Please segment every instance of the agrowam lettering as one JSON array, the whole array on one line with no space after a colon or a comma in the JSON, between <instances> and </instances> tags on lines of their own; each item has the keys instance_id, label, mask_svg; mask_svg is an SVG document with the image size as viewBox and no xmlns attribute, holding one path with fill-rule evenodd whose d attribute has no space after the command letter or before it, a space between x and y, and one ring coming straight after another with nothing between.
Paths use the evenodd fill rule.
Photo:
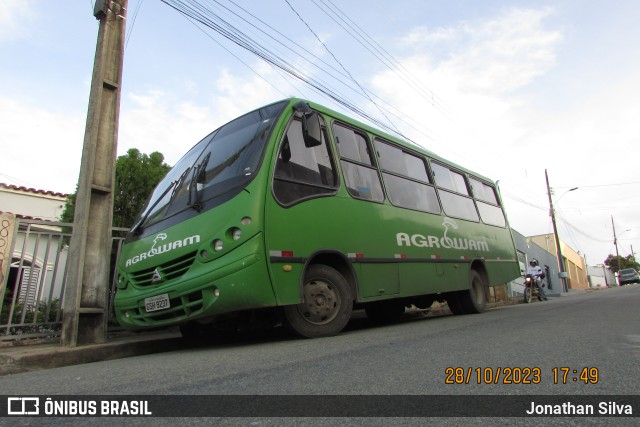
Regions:
<instances>
[{"instance_id":1,"label":"agrowam lettering","mask_svg":"<svg viewBox=\"0 0 640 427\"><path fill-rule=\"evenodd\" d=\"M154 245L149 251L141 253L131 258L126 260L126 267L128 267L146 259L150 258L156 255L168 252L179 248L188 246L200 243L200 235L194 235L181 240L178 240L155 247L155 242Z\"/></svg>"},{"instance_id":2,"label":"agrowam lettering","mask_svg":"<svg viewBox=\"0 0 640 427\"><path fill-rule=\"evenodd\" d=\"M437 248L477 251L489 252L489 245L486 241L474 240L456 237L452 238L447 236L441 237L431 235L425 236L421 234L416 234L410 235L406 233L397 233L396 238L398 246Z\"/></svg>"}]
</instances>

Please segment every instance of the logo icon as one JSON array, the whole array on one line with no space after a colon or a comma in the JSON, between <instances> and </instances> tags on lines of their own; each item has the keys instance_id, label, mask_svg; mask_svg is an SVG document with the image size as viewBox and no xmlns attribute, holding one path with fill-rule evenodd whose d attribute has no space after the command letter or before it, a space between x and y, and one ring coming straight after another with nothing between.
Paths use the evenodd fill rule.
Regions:
<instances>
[{"instance_id":1,"label":"logo icon","mask_svg":"<svg viewBox=\"0 0 640 427\"><path fill-rule=\"evenodd\" d=\"M7 415L39 415L39 397L8 397L7 406Z\"/></svg>"},{"instance_id":2,"label":"logo icon","mask_svg":"<svg viewBox=\"0 0 640 427\"><path fill-rule=\"evenodd\" d=\"M162 279L162 277L157 267L154 271L151 279L152 283L156 283L161 281Z\"/></svg>"},{"instance_id":3,"label":"logo icon","mask_svg":"<svg viewBox=\"0 0 640 427\"><path fill-rule=\"evenodd\" d=\"M156 245L159 242L157 241L162 241L167 239L167 237L168 237L166 233L160 233L154 238L152 248L151 246L150 252L155 253L157 252Z\"/></svg>"}]
</instances>

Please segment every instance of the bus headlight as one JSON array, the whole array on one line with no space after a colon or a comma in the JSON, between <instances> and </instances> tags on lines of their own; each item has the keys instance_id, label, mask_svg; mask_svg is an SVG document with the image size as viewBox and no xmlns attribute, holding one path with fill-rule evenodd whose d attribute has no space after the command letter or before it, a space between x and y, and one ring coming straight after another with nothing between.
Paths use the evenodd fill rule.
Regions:
<instances>
[{"instance_id":1,"label":"bus headlight","mask_svg":"<svg viewBox=\"0 0 640 427\"><path fill-rule=\"evenodd\" d=\"M223 250L223 244L222 240L218 239L217 239L213 241L213 246L214 250L218 252Z\"/></svg>"},{"instance_id":2,"label":"bus headlight","mask_svg":"<svg viewBox=\"0 0 640 427\"><path fill-rule=\"evenodd\" d=\"M242 232L239 228L233 227L228 230L229 236L235 241L239 240L241 238Z\"/></svg>"}]
</instances>

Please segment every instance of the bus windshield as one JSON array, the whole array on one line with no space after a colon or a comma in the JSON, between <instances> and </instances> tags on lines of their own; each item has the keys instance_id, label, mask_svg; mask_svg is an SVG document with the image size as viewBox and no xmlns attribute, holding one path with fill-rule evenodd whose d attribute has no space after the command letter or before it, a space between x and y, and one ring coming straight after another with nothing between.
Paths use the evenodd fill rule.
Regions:
<instances>
[{"instance_id":1,"label":"bus windshield","mask_svg":"<svg viewBox=\"0 0 640 427\"><path fill-rule=\"evenodd\" d=\"M208 135L183 156L156 187L132 228L132 233L141 234L145 228L186 210L194 209L194 213L211 208L223 202L216 202L220 197L233 190L240 190L250 182L260 165L265 146L271 130L286 102L279 102L249 113L230 122Z\"/></svg>"}]
</instances>

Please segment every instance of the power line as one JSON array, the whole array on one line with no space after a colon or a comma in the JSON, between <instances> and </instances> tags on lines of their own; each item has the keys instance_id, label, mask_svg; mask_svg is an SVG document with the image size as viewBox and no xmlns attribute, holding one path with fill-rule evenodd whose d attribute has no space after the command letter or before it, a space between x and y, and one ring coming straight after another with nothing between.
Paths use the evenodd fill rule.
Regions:
<instances>
[{"instance_id":1,"label":"power line","mask_svg":"<svg viewBox=\"0 0 640 427\"><path fill-rule=\"evenodd\" d=\"M315 37L318 41L340 66L345 72L352 81L352 82L358 86L362 92L369 100L380 112L387 120L389 123L395 130L397 134L401 134L401 133L394 124L376 102L369 96L367 92L338 59L335 55L328 47L320 38L317 34L290 3L289 0L284 0L291 9L298 17L304 24L307 28Z\"/></svg>"},{"instance_id":2,"label":"power line","mask_svg":"<svg viewBox=\"0 0 640 427\"><path fill-rule=\"evenodd\" d=\"M125 49L126 51L131 36L133 32L138 14L144 1L145 0L141 0L138 2L131 21L131 25L128 31L127 32L125 43Z\"/></svg>"},{"instance_id":3,"label":"power line","mask_svg":"<svg viewBox=\"0 0 640 427\"><path fill-rule=\"evenodd\" d=\"M411 140L396 129L368 113L354 102L345 97L342 93L335 90L325 83L299 69L280 54L269 48L206 6L195 0L161 0L166 4L180 13L213 30L235 44L257 56L269 64L280 69L294 78L308 85L315 91L327 97L343 107L362 117L371 123L398 135L406 139ZM333 78L341 84L346 84L338 78Z\"/></svg>"},{"instance_id":4,"label":"power line","mask_svg":"<svg viewBox=\"0 0 640 427\"><path fill-rule=\"evenodd\" d=\"M581 185L578 187L583 188L588 188L607 187L616 186L631 185L635 185L640 184L640 180L639 182L634 182L614 183L607 184L587 185ZM560 189L571 188L573 187L563 187L557 186L559 187L554 187Z\"/></svg>"},{"instance_id":5,"label":"power line","mask_svg":"<svg viewBox=\"0 0 640 427\"><path fill-rule=\"evenodd\" d=\"M402 80L410 86L428 102L435 108L439 110L446 115L451 114L446 105L431 89L425 88L411 72L370 36L354 21L334 3L330 0L319 0L331 13L321 7L315 0L311 0L316 6L369 52Z\"/></svg>"},{"instance_id":6,"label":"power line","mask_svg":"<svg viewBox=\"0 0 640 427\"><path fill-rule=\"evenodd\" d=\"M239 57L230 50L216 40L211 35L207 33L199 27L189 17L185 16L184 17L199 30L219 46L236 59L251 71L263 80L278 92L286 97L286 95L277 87L270 82L263 76L257 72L250 66Z\"/></svg>"},{"instance_id":7,"label":"power line","mask_svg":"<svg viewBox=\"0 0 640 427\"><path fill-rule=\"evenodd\" d=\"M578 233L589 239L599 243L606 243L611 241L611 239L604 239L596 237L593 236L581 230L572 224L568 222L565 218L560 215L559 215L563 220L563 221L567 227L572 229Z\"/></svg>"}]
</instances>

